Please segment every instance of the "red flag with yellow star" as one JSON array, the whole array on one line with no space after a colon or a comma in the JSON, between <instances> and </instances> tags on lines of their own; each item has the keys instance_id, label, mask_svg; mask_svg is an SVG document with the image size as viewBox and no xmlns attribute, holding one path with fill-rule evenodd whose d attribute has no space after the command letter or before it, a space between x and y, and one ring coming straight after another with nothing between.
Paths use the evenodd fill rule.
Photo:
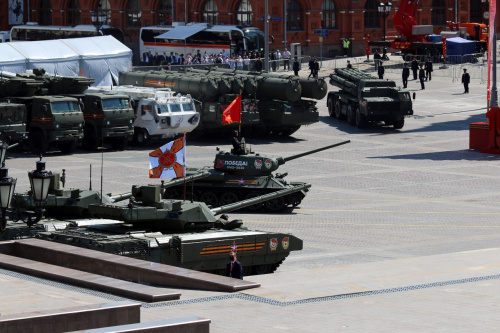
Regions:
<instances>
[{"instance_id":1,"label":"red flag with yellow star","mask_svg":"<svg viewBox=\"0 0 500 333\"><path fill-rule=\"evenodd\" d=\"M149 153L150 159L150 163L149 178L176 178L185 176L185 137L183 137L176 139Z\"/></svg>"},{"instance_id":2,"label":"red flag with yellow star","mask_svg":"<svg viewBox=\"0 0 500 333\"><path fill-rule=\"evenodd\" d=\"M222 115L223 124L229 124L235 122L241 122L241 95L239 95L225 110Z\"/></svg>"}]
</instances>

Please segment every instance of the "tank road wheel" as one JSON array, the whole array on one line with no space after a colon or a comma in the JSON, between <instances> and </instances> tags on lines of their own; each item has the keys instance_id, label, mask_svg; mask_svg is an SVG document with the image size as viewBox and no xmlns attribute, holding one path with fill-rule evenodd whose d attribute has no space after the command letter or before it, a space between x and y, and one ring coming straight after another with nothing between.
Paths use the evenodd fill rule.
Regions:
<instances>
[{"instance_id":1,"label":"tank road wheel","mask_svg":"<svg viewBox=\"0 0 500 333\"><path fill-rule=\"evenodd\" d=\"M393 125L394 129L398 130L399 129L403 128L404 126L404 119L400 119L402 120L394 120Z\"/></svg>"},{"instance_id":2,"label":"tank road wheel","mask_svg":"<svg viewBox=\"0 0 500 333\"><path fill-rule=\"evenodd\" d=\"M265 208L271 211L278 211L282 210L286 207L286 203L283 197L279 197L265 202Z\"/></svg>"},{"instance_id":3,"label":"tank road wheel","mask_svg":"<svg viewBox=\"0 0 500 333\"><path fill-rule=\"evenodd\" d=\"M335 102L333 98L333 97L330 96L328 99L327 103L329 116L331 117L335 117Z\"/></svg>"},{"instance_id":4,"label":"tank road wheel","mask_svg":"<svg viewBox=\"0 0 500 333\"><path fill-rule=\"evenodd\" d=\"M221 195L219 203L221 206L233 203L239 201L238 198L238 196L233 192L227 192Z\"/></svg>"},{"instance_id":5,"label":"tank road wheel","mask_svg":"<svg viewBox=\"0 0 500 333\"><path fill-rule=\"evenodd\" d=\"M36 155L45 154L48 148L48 145L44 137L42 132L39 131L29 132L29 144L31 152Z\"/></svg>"},{"instance_id":6,"label":"tank road wheel","mask_svg":"<svg viewBox=\"0 0 500 333\"><path fill-rule=\"evenodd\" d=\"M361 114L360 109L361 108L357 107L355 113L355 122L357 127L360 128L365 128L367 124L367 122L366 118L364 114Z\"/></svg>"},{"instance_id":7,"label":"tank road wheel","mask_svg":"<svg viewBox=\"0 0 500 333\"><path fill-rule=\"evenodd\" d=\"M343 116L341 111L342 107L341 101L339 100L338 99L335 103L335 110L334 108L335 113L335 117L339 119L343 119Z\"/></svg>"},{"instance_id":8,"label":"tank road wheel","mask_svg":"<svg viewBox=\"0 0 500 333\"><path fill-rule=\"evenodd\" d=\"M115 150L122 151L127 146L128 142L128 138L126 137L120 137L116 138L113 138L110 143L112 148Z\"/></svg>"},{"instance_id":9,"label":"tank road wheel","mask_svg":"<svg viewBox=\"0 0 500 333\"><path fill-rule=\"evenodd\" d=\"M99 141L96 130L94 127L85 127L84 129L83 148L88 151L92 151L97 150L99 143Z\"/></svg>"},{"instance_id":10,"label":"tank road wheel","mask_svg":"<svg viewBox=\"0 0 500 333\"><path fill-rule=\"evenodd\" d=\"M65 154L72 154L76 149L77 145L77 141L75 140L71 140L69 141L59 142L59 147L62 153Z\"/></svg>"},{"instance_id":11,"label":"tank road wheel","mask_svg":"<svg viewBox=\"0 0 500 333\"><path fill-rule=\"evenodd\" d=\"M259 203L257 204L256 204L246 207L245 210L252 211L258 211L262 209L263 205L263 203ZM249 193L245 196L245 199L251 199L255 197L259 196L259 193L254 191Z\"/></svg>"},{"instance_id":12,"label":"tank road wheel","mask_svg":"<svg viewBox=\"0 0 500 333\"><path fill-rule=\"evenodd\" d=\"M272 264L264 264L262 265L256 265L255 267L255 271L257 275L264 274L268 274L272 272L273 271L273 267Z\"/></svg>"},{"instance_id":13,"label":"tank road wheel","mask_svg":"<svg viewBox=\"0 0 500 333\"><path fill-rule=\"evenodd\" d=\"M289 195L285 198L287 198L287 202L294 207L298 206L301 202L301 200L302 200L298 194L294 193L294 194Z\"/></svg>"},{"instance_id":14,"label":"tank road wheel","mask_svg":"<svg viewBox=\"0 0 500 333\"><path fill-rule=\"evenodd\" d=\"M214 192L209 191L202 194L201 195L199 199L203 202L209 206L216 207L218 206L218 201L219 203L217 196Z\"/></svg>"},{"instance_id":15,"label":"tank road wheel","mask_svg":"<svg viewBox=\"0 0 500 333\"><path fill-rule=\"evenodd\" d=\"M175 189L167 189L164 191L163 198L166 199L179 199L180 197L179 191Z\"/></svg>"},{"instance_id":16,"label":"tank road wheel","mask_svg":"<svg viewBox=\"0 0 500 333\"><path fill-rule=\"evenodd\" d=\"M350 125L354 126L355 124L355 111L353 109L352 105L349 104L347 107L347 121Z\"/></svg>"}]
</instances>

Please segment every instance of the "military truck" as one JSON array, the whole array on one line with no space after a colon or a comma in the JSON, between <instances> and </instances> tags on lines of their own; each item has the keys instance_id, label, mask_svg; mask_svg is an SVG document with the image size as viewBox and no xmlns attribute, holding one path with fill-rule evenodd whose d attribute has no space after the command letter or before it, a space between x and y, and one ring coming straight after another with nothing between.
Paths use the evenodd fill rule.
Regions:
<instances>
[{"instance_id":1,"label":"military truck","mask_svg":"<svg viewBox=\"0 0 500 333\"><path fill-rule=\"evenodd\" d=\"M133 128L134 112L129 103L127 95L111 93L85 93L78 98L83 103L84 125L84 132L83 147L87 150L96 150L100 144L109 143L114 150L123 150L132 137L134 132Z\"/></svg>"},{"instance_id":2,"label":"military truck","mask_svg":"<svg viewBox=\"0 0 500 333\"><path fill-rule=\"evenodd\" d=\"M397 88L395 82L391 80L382 80L368 74L362 72L357 69L337 68L333 74L330 74L330 84L339 88L341 90L328 93L327 102L329 115L338 119L342 119L346 118L349 124L361 128L366 127L369 122L383 121L387 125L391 125L396 129L401 129L404 125L405 117L413 115L412 103L409 91L405 89Z\"/></svg>"},{"instance_id":3,"label":"military truck","mask_svg":"<svg viewBox=\"0 0 500 333\"><path fill-rule=\"evenodd\" d=\"M28 133L30 150L37 155L45 153L51 145L57 145L61 151L66 154L72 153L76 148L79 141L83 139L83 131L84 119L78 99L66 96L33 96L29 97L10 97L3 100L9 103L24 104L27 110L26 125L26 130Z\"/></svg>"},{"instance_id":4,"label":"military truck","mask_svg":"<svg viewBox=\"0 0 500 333\"><path fill-rule=\"evenodd\" d=\"M174 92L169 88L138 87L124 85L113 87L91 87L86 92L99 92L116 93L128 97L135 113L133 124L133 130L134 134L133 139L134 143L138 145L147 144L151 139L172 138L185 132L189 133L198 126L200 120L200 116L195 107L194 99L189 95L181 95Z\"/></svg>"},{"instance_id":5,"label":"military truck","mask_svg":"<svg viewBox=\"0 0 500 333\"><path fill-rule=\"evenodd\" d=\"M25 104L0 103L0 140L7 143L11 145L17 143L23 144L28 138L28 134L26 131L26 116L27 112Z\"/></svg>"}]
</instances>

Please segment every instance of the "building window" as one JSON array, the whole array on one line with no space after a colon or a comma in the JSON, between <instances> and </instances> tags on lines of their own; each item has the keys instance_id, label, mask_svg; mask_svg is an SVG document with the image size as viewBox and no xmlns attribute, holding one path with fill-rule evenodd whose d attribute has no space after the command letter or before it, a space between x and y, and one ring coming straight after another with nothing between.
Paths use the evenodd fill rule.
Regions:
<instances>
[{"instance_id":1,"label":"building window","mask_svg":"<svg viewBox=\"0 0 500 333\"><path fill-rule=\"evenodd\" d=\"M482 23L484 20L483 16L483 12L486 11L483 7L481 1L482 0L471 0L470 3L470 22Z\"/></svg>"},{"instance_id":2,"label":"building window","mask_svg":"<svg viewBox=\"0 0 500 333\"><path fill-rule=\"evenodd\" d=\"M52 18L51 5L51 1L49 0L42 0L40 11L40 25L52 25Z\"/></svg>"},{"instance_id":3,"label":"building window","mask_svg":"<svg viewBox=\"0 0 500 333\"><path fill-rule=\"evenodd\" d=\"M433 25L442 25L440 26L446 25L446 20L445 16L446 10L445 4L443 0L433 0L432 4L432 8L431 23Z\"/></svg>"},{"instance_id":4,"label":"building window","mask_svg":"<svg viewBox=\"0 0 500 333\"><path fill-rule=\"evenodd\" d=\"M104 12L106 15L105 23L103 24L110 25L111 19L111 7L109 1L110 0L100 0L102 6L101 7L101 12Z\"/></svg>"},{"instance_id":5,"label":"building window","mask_svg":"<svg viewBox=\"0 0 500 333\"><path fill-rule=\"evenodd\" d=\"M173 20L172 17L172 1L170 0L161 0L159 4L157 14L158 12L158 17L157 17L159 26L160 25L171 25Z\"/></svg>"},{"instance_id":6,"label":"building window","mask_svg":"<svg viewBox=\"0 0 500 333\"><path fill-rule=\"evenodd\" d=\"M287 31L302 30L303 30L303 16L301 4L296 0L291 0L287 5Z\"/></svg>"},{"instance_id":7,"label":"building window","mask_svg":"<svg viewBox=\"0 0 500 333\"><path fill-rule=\"evenodd\" d=\"M325 0L322 5L321 12L322 12L321 17L321 28L326 29L332 29L336 28L336 9L333 0Z\"/></svg>"},{"instance_id":8,"label":"building window","mask_svg":"<svg viewBox=\"0 0 500 333\"><path fill-rule=\"evenodd\" d=\"M67 4L67 25L71 26L75 26L81 23L81 13L79 0L69 0Z\"/></svg>"},{"instance_id":9,"label":"building window","mask_svg":"<svg viewBox=\"0 0 500 333\"><path fill-rule=\"evenodd\" d=\"M250 0L243 0L239 3L237 11L237 25L241 25L246 26L252 25L252 15L253 17L252 7L249 1Z\"/></svg>"},{"instance_id":10,"label":"building window","mask_svg":"<svg viewBox=\"0 0 500 333\"><path fill-rule=\"evenodd\" d=\"M218 24L218 10L217 5L216 5L214 0L207 0L204 5L203 10L203 22L210 23L208 24L214 25Z\"/></svg>"},{"instance_id":11,"label":"building window","mask_svg":"<svg viewBox=\"0 0 500 333\"><path fill-rule=\"evenodd\" d=\"M141 27L141 7L139 1L140 0L129 0L127 6L127 27L130 28Z\"/></svg>"},{"instance_id":12,"label":"building window","mask_svg":"<svg viewBox=\"0 0 500 333\"><path fill-rule=\"evenodd\" d=\"M378 10L378 2L375 0L367 0L366 5L365 3L364 23L365 29L368 28L380 28L381 26L380 22L380 18Z\"/></svg>"}]
</instances>

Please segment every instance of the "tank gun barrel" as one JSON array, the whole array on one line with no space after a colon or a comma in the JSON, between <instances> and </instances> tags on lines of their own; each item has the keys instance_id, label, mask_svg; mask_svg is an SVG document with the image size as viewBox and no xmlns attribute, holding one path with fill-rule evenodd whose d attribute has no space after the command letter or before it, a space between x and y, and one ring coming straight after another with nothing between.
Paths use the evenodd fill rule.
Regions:
<instances>
[{"instance_id":1,"label":"tank gun barrel","mask_svg":"<svg viewBox=\"0 0 500 333\"><path fill-rule=\"evenodd\" d=\"M283 158L278 158L278 163L281 165L288 161L292 160L318 152L325 150L342 145L349 143L350 143L350 139L342 142L327 146L310 151L298 154Z\"/></svg>"},{"instance_id":2,"label":"tank gun barrel","mask_svg":"<svg viewBox=\"0 0 500 333\"><path fill-rule=\"evenodd\" d=\"M311 184L303 184L275 192L267 194L253 198L238 202L234 203L211 209L215 216L217 215L247 207L253 205L257 204L293 193L305 190L311 187Z\"/></svg>"},{"instance_id":3,"label":"tank gun barrel","mask_svg":"<svg viewBox=\"0 0 500 333\"><path fill-rule=\"evenodd\" d=\"M189 182L205 178L211 175L208 171L202 171L202 172L186 177L178 178L170 181L162 185L162 189L163 189L175 186L180 185L185 182ZM132 192L128 192L126 193L125 193L113 196L110 197L111 202L114 203L121 201L126 200L134 196Z\"/></svg>"}]
</instances>

